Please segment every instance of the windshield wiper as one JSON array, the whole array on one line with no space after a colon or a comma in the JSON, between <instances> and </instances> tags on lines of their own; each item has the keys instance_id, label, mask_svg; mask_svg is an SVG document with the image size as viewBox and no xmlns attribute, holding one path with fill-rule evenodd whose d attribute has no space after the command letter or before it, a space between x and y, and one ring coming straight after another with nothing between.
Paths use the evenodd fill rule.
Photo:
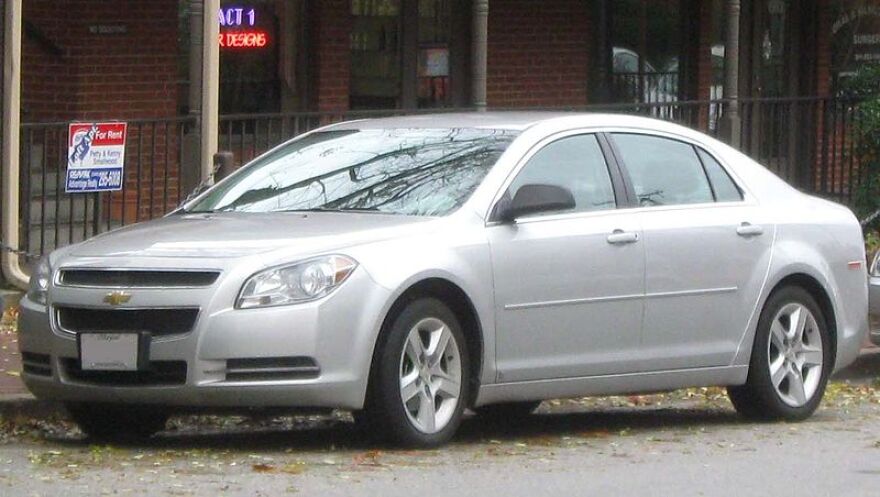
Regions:
<instances>
[{"instance_id":1,"label":"windshield wiper","mask_svg":"<svg viewBox=\"0 0 880 497\"><path fill-rule=\"evenodd\" d=\"M348 208L339 208L317 207L316 208L294 209L286 209L275 211L273 212L343 212L366 213L388 213L382 211L376 207L372 207L356 208L352 207Z\"/></svg>"}]
</instances>

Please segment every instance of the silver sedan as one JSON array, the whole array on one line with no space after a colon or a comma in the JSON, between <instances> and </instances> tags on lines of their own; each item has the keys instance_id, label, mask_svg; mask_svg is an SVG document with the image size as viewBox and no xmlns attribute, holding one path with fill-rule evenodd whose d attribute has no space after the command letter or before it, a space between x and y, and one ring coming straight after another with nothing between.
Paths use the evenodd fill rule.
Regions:
<instances>
[{"instance_id":1,"label":"silver sedan","mask_svg":"<svg viewBox=\"0 0 880 497\"><path fill-rule=\"evenodd\" d=\"M63 401L82 428L93 437L147 436L162 428L170 412L194 408L267 407L349 409L357 421L405 445L435 446L451 439L467 407L482 415L510 418L528 414L542 399L664 390L705 385L726 385L736 409L750 419L803 420L817 409L830 373L854 361L867 331L868 287L860 224L846 207L802 194L739 152L696 131L650 119L610 115L531 113L477 113L393 118L337 124L303 135L266 153L165 218L120 229L52 253L37 266L20 317L23 378L36 397Z\"/></svg>"}]
</instances>

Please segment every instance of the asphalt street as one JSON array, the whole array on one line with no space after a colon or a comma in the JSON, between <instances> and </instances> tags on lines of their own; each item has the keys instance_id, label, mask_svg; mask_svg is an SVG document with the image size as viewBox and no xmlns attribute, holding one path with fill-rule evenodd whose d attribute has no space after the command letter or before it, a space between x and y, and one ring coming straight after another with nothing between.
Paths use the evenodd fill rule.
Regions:
<instances>
[{"instance_id":1,"label":"asphalt street","mask_svg":"<svg viewBox=\"0 0 880 497\"><path fill-rule=\"evenodd\" d=\"M656 395L545 402L534 417L512 425L490 424L475 417L467 419L453 445L433 451L405 451L376 445L354 429L347 416L257 418L203 416L174 418L165 433L142 445L108 446L91 444L60 414L7 416L0 426L0 496L158 495L237 496L313 495L320 496L435 496L637 495L641 496L698 495L851 496L880 494L880 386L875 379L880 361L878 354L829 387L825 403L813 418L803 423L754 424L739 420L720 388L696 389Z\"/></svg>"}]
</instances>

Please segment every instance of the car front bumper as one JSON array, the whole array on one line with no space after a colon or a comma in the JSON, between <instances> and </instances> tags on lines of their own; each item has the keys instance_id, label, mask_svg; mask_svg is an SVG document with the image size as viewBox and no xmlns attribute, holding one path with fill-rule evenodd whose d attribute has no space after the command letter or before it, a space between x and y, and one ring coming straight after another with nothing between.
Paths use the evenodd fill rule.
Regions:
<instances>
[{"instance_id":1,"label":"car front bumper","mask_svg":"<svg viewBox=\"0 0 880 497\"><path fill-rule=\"evenodd\" d=\"M80 370L76 335L60 328L55 313L56 301L45 307L26 298L22 300L19 320L20 344L24 366L22 377L29 390L39 398L62 401L151 404L185 407L283 407L360 409L363 405L373 348L390 292L375 283L362 269L355 272L336 292L318 301L296 305L244 310L232 308L232 300L218 307L215 303L223 299L223 292L206 292L200 295L204 300L193 330L182 335L152 337L149 352L150 370L161 369L164 373L85 373ZM68 290L60 298L100 303L101 291L90 289ZM178 302L183 298L168 290L147 299L154 305L157 301ZM286 368L292 364L308 364L307 368Z\"/></svg>"}]
</instances>

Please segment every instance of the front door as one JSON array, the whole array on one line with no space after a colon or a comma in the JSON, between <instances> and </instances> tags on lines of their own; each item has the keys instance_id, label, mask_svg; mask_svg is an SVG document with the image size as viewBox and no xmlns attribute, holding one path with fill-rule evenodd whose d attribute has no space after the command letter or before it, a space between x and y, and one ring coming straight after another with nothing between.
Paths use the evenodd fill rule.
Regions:
<instances>
[{"instance_id":1,"label":"front door","mask_svg":"<svg viewBox=\"0 0 880 497\"><path fill-rule=\"evenodd\" d=\"M512 198L519 187L526 184L550 184L565 187L572 191L576 204L575 209L520 218L513 224L499 224L488 228L494 271L496 317L496 356L499 382L506 382L610 374L631 370L637 361L643 302L644 251L636 215L617 209L617 198L623 199L619 173L607 164L597 137L591 133L552 138L534 153L506 190L505 198ZM612 173L616 174L618 188L613 187Z\"/></svg>"}]
</instances>

